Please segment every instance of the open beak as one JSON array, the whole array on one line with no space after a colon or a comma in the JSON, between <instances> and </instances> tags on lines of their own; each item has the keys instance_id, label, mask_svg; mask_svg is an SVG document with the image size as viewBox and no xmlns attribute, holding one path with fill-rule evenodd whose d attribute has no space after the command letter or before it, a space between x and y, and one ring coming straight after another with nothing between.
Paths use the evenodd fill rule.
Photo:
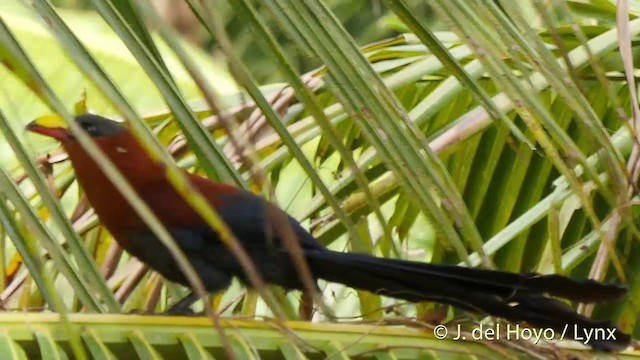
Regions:
<instances>
[{"instance_id":1,"label":"open beak","mask_svg":"<svg viewBox=\"0 0 640 360\"><path fill-rule=\"evenodd\" d=\"M25 129L31 132L36 133L53 138L59 141L63 141L68 140L71 136L67 128L67 125L61 117L57 115L48 115L46 116L40 117L28 124Z\"/></svg>"}]
</instances>

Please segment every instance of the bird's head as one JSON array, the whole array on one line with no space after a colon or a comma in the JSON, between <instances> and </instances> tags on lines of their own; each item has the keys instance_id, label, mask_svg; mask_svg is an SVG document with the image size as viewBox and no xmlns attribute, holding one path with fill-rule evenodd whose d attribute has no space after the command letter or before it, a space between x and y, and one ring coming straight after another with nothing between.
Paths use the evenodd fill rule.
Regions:
<instances>
[{"instance_id":1,"label":"bird's head","mask_svg":"<svg viewBox=\"0 0 640 360\"><path fill-rule=\"evenodd\" d=\"M120 123L97 115L84 114L75 117L74 122L86 133L91 136L95 143L105 156L124 174L128 174L128 181L134 185L146 184L165 177L164 165L153 160L129 129ZM60 141L70 159L83 188L90 191L96 188L112 186L109 180L105 177L101 167L74 136L63 119L58 116L46 116L37 119L26 126L27 131L53 138ZM87 189L89 183L102 184L99 186L91 186Z\"/></svg>"},{"instance_id":2,"label":"bird's head","mask_svg":"<svg viewBox=\"0 0 640 360\"><path fill-rule=\"evenodd\" d=\"M115 121L96 115L90 114L76 116L74 120L87 134L95 139L117 135L127 131L127 129L119 123ZM42 117L30 123L26 126L26 130L32 132L40 134L45 136L50 137L62 142L75 141L74 137L61 117L55 115Z\"/></svg>"},{"instance_id":3,"label":"bird's head","mask_svg":"<svg viewBox=\"0 0 640 360\"><path fill-rule=\"evenodd\" d=\"M130 180L134 182L138 181L142 182L149 181L148 177L158 176L163 173L160 165L151 158L142 146L128 129L120 123L97 115L85 114L74 117L74 122L93 139L105 156L111 160L121 172L135 173L142 172ZM100 167L77 140L71 132L64 120L58 116L44 116L25 126L27 131L53 138L61 142L76 170L76 174L81 178L85 173L89 179L96 173L101 171Z\"/></svg>"}]
</instances>

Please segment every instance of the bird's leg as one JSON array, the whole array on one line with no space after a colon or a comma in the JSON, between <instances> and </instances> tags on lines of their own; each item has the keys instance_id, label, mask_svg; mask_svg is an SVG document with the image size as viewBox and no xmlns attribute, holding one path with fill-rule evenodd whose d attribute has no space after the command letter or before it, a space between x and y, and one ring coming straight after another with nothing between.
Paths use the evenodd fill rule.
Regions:
<instances>
[{"instance_id":1,"label":"bird's leg","mask_svg":"<svg viewBox=\"0 0 640 360\"><path fill-rule=\"evenodd\" d=\"M195 313L189 307L194 304L200 297L193 292L192 292L174 304L167 310L162 315L192 315Z\"/></svg>"}]
</instances>

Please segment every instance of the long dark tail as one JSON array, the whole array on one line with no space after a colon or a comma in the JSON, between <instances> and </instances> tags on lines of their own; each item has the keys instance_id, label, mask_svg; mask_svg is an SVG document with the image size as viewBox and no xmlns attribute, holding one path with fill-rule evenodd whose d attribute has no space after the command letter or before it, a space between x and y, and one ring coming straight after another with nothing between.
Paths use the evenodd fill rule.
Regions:
<instances>
[{"instance_id":1,"label":"long dark tail","mask_svg":"<svg viewBox=\"0 0 640 360\"><path fill-rule=\"evenodd\" d=\"M328 281L341 283L351 287L383 295L415 302L428 301L450 304L463 309L506 319L513 322L524 322L540 328L552 328L558 333L566 330L565 337L569 339L585 338L585 331L598 332L598 339L593 339L588 345L597 349L615 351L626 348L630 342L630 336L619 330L612 322L593 320L578 314L562 301L547 296L554 296L577 302L604 302L619 299L626 293L626 288L617 285L600 283L590 280L576 280L557 275L521 274L461 267L450 265L431 264L373 257L365 254L310 250L305 252L309 264L314 275ZM612 330L614 337L607 336Z\"/></svg>"}]
</instances>

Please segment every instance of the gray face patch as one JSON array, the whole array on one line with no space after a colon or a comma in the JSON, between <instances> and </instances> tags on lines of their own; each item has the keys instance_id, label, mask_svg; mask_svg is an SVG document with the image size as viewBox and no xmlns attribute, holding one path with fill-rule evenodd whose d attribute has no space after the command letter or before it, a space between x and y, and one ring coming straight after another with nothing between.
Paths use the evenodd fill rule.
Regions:
<instances>
[{"instance_id":1,"label":"gray face patch","mask_svg":"<svg viewBox=\"0 0 640 360\"><path fill-rule=\"evenodd\" d=\"M118 122L97 115L89 114L84 114L76 117L75 120L90 136L96 138L96 137L109 136L117 134L126 129Z\"/></svg>"}]
</instances>

